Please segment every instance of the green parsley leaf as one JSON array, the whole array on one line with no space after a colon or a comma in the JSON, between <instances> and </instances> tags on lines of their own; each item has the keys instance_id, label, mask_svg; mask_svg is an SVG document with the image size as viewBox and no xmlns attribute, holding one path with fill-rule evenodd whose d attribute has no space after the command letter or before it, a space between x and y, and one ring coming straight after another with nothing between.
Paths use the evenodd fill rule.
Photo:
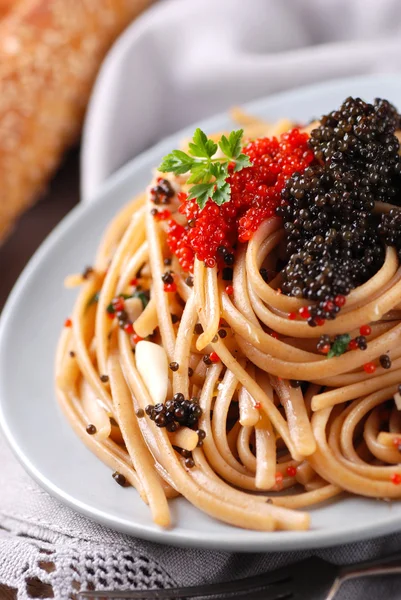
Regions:
<instances>
[{"instance_id":1,"label":"green parsley leaf","mask_svg":"<svg viewBox=\"0 0 401 600\"><path fill-rule=\"evenodd\" d=\"M163 159L159 168L160 172L172 172L178 175L190 172L187 184L193 184L189 191L189 199L195 199L202 211L209 198L219 206L231 200L231 190L228 182L229 172L228 168L231 163L234 167L234 172L253 165L248 156L241 153L243 130L232 131L227 138L224 134L217 144L206 135L199 127L195 132L192 140L189 144L189 154L179 150L174 150ZM214 157L219 147L225 157Z\"/></svg>"},{"instance_id":2,"label":"green parsley leaf","mask_svg":"<svg viewBox=\"0 0 401 600\"><path fill-rule=\"evenodd\" d=\"M351 340L351 336L348 334L337 335L332 346L330 350L327 355L328 358L330 358L342 355L347 349L348 345Z\"/></svg>"},{"instance_id":3,"label":"green parsley leaf","mask_svg":"<svg viewBox=\"0 0 401 600\"><path fill-rule=\"evenodd\" d=\"M99 296L100 292L98 291L88 300L87 304L87 308L88 308L94 304L98 302L99 298Z\"/></svg>"},{"instance_id":4,"label":"green parsley leaf","mask_svg":"<svg viewBox=\"0 0 401 600\"><path fill-rule=\"evenodd\" d=\"M186 183L209 183L211 179L212 175L210 171L210 166L206 162L202 162L197 164L194 164L191 170L191 174Z\"/></svg>"},{"instance_id":5,"label":"green parsley leaf","mask_svg":"<svg viewBox=\"0 0 401 600\"><path fill-rule=\"evenodd\" d=\"M137 298L141 300L144 309L145 309L149 302L149 296L146 292L142 291L137 291L133 293L131 297Z\"/></svg>"},{"instance_id":6,"label":"green parsley leaf","mask_svg":"<svg viewBox=\"0 0 401 600\"><path fill-rule=\"evenodd\" d=\"M236 172L241 170L244 168L252 166L252 164L248 156L244 154L240 154L237 158L236 157L234 171Z\"/></svg>"},{"instance_id":7,"label":"green parsley leaf","mask_svg":"<svg viewBox=\"0 0 401 600\"><path fill-rule=\"evenodd\" d=\"M233 131L230 134L228 139L223 134L218 144L224 155L233 160L237 158L241 153L241 143L243 134L243 130L242 129Z\"/></svg>"},{"instance_id":8,"label":"green parsley leaf","mask_svg":"<svg viewBox=\"0 0 401 600\"><path fill-rule=\"evenodd\" d=\"M109 314L115 314L115 309L112 303L110 303L106 308L106 312Z\"/></svg>"},{"instance_id":9,"label":"green parsley leaf","mask_svg":"<svg viewBox=\"0 0 401 600\"><path fill-rule=\"evenodd\" d=\"M195 162L194 158L193 158L184 152L180 150L173 150L171 153L164 157L159 169L162 172L173 172L177 174L177 175L186 173L192 169Z\"/></svg>"},{"instance_id":10,"label":"green parsley leaf","mask_svg":"<svg viewBox=\"0 0 401 600\"><path fill-rule=\"evenodd\" d=\"M216 163L212 163L210 166L210 171L211 175L215 178L216 184L219 180L223 180L225 181L228 176L228 163L224 163L218 162Z\"/></svg>"},{"instance_id":11,"label":"green parsley leaf","mask_svg":"<svg viewBox=\"0 0 401 600\"><path fill-rule=\"evenodd\" d=\"M212 198L215 203L219 206L225 203L230 201L231 197L231 190L230 186L228 182L224 181L216 185L217 189L213 193Z\"/></svg>"},{"instance_id":12,"label":"green parsley leaf","mask_svg":"<svg viewBox=\"0 0 401 600\"><path fill-rule=\"evenodd\" d=\"M196 198L198 204L202 211L205 206L208 200L208 199L212 197L215 186L214 182L210 183L202 183L194 185L190 190L188 198L191 199Z\"/></svg>"},{"instance_id":13,"label":"green parsley leaf","mask_svg":"<svg viewBox=\"0 0 401 600\"><path fill-rule=\"evenodd\" d=\"M189 152L192 156L200 158L211 158L216 152L218 147L216 143L212 140L207 138L206 134L199 128L197 128L193 136L193 141L189 143Z\"/></svg>"}]
</instances>

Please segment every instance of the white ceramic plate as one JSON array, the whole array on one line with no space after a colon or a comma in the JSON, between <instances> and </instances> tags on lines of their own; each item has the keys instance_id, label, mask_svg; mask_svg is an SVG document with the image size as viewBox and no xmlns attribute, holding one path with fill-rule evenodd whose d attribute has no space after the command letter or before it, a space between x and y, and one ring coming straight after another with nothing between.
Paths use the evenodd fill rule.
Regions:
<instances>
[{"instance_id":1,"label":"white ceramic plate","mask_svg":"<svg viewBox=\"0 0 401 600\"><path fill-rule=\"evenodd\" d=\"M131 162L108 181L97 200L88 205L77 207L53 232L32 259L15 286L2 315L0 329L0 422L7 438L17 456L29 473L50 493L83 514L111 527L139 537L176 545L243 551L286 550L302 548L314 548L348 542L391 532L401 528L401 503L390 503L353 497L345 497L312 509L312 530L305 532L285 532L263 533L238 529L216 521L197 510L182 498L171 502L175 527L168 531L161 530L153 524L149 511L134 489L122 489L113 481L110 471L85 448L64 420L57 405L53 388L53 369L55 346L64 320L70 313L77 292L63 290L63 278L69 273L78 271L91 262L104 228L119 208L148 184L152 168L159 163L162 156L178 144L179 140L193 131L192 127L166 140ZM387 76L335 82L306 88L265 99L249 105L248 110L269 119L288 117L302 121L336 108L347 95L359 95L369 100L381 95L401 107L401 80L397 77ZM200 124L207 132L233 127L227 116L218 116Z\"/></svg>"}]
</instances>

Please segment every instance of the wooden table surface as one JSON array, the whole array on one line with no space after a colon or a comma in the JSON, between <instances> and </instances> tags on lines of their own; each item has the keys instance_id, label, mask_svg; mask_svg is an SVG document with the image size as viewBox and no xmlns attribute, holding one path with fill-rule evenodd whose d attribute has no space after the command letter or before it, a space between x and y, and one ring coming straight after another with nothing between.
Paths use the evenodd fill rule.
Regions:
<instances>
[{"instance_id":1,"label":"wooden table surface","mask_svg":"<svg viewBox=\"0 0 401 600\"><path fill-rule=\"evenodd\" d=\"M41 243L54 227L71 209L79 200L79 150L74 150L66 157L65 161L48 187L47 191L41 200L26 213L20 220L11 235L0 248L0 311L3 306L15 282L29 259Z\"/></svg>"}]
</instances>

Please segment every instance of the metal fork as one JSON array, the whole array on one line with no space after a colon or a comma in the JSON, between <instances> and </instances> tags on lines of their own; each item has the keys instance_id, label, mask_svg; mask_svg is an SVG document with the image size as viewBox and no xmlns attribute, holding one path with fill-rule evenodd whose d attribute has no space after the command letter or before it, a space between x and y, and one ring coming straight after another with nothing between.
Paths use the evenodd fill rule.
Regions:
<instances>
[{"instance_id":1,"label":"metal fork","mask_svg":"<svg viewBox=\"0 0 401 600\"><path fill-rule=\"evenodd\" d=\"M401 574L401 553L384 558L367 561L344 567L338 567L318 558L310 558L289 566L257 576L221 583L176 588L128 591L94 591L82 592L78 595L81 600L87 599L98 600L124 599L135 600L174 600L194 598L244 599L283 600L333 600L343 582L347 580L364 576Z\"/></svg>"}]
</instances>

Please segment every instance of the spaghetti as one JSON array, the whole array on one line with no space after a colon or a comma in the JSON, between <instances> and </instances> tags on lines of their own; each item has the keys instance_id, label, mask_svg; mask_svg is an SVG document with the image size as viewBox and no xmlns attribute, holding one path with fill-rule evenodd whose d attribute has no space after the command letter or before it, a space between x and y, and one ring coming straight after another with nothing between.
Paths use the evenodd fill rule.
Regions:
<instances>
[{"instance_id":1,"label":"spaghetti","mask_svg":"<svg viewBox=\"0 0 401 600\"><path fill-rule=\"evenodd\" d=\"M133 485L150 508L154 522L163 527L171 526L168 499L181 494L200 510L231 525L257 530L308 529L310 515L301 509L340 495L343 491L376 498L401 498L401 396L398 388L401 381L401 268L396 243L387 243L375 271L344 294L336 294L322 302L305 294L284 294L280 288L284 280L292 280L284 250L289 238L281 216L266 214L266 203L281 197L278 188L273 192L258 187L258 194L265 194L262 214L252 205L234 215L235 174L231 174L232 200L216 210L209 202L206 209L218 220L226 209L223 221L237 223L236 240L228 229L217 253L200 258L191 231L202 212L188 201L188 174L156 175L149 189L122 210L107 229L92 269L68 281L83 284L72 314L62 332L56 358L56 385L58 400L74 430L95 455L113 470L117 483ZM285 133L293 126L288 122L272 126L237 111L247 134L265 147L266 157L275 144L309 145L301 168L308 170L318 154L310 152L309 127L296 142ZM389 203L380 196L373 213L389 215ZM251 166L238 173L245 181ZM268 168L278 173L270 154ZM288 169L281 185L293 175ZM202 235L207 236L206 220Z\"/></svg>"}]
</instances>

